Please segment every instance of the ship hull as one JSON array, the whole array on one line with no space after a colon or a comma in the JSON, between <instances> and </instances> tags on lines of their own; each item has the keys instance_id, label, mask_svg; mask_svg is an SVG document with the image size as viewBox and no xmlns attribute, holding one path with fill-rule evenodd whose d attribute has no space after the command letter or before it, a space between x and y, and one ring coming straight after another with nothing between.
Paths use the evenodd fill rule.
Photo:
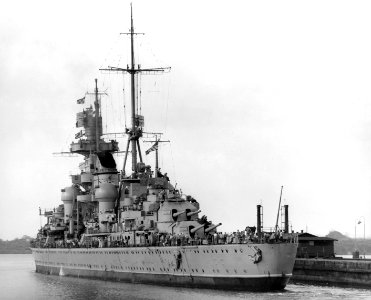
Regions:
<instances>
[{"instance_id":1,"label":"ship hull","mask_svg":"<svg viewBox=\"0 0 371 300\"><path fill-rule=\"evenodd\" d=\"M60 249L32 248L36 266L36 272L53 275L70 276L137 283L143 283L203 288L263 291L284 289L291 276L296 254L297 244L231 244L225 245L190 246L180 247L136 247L114 248L82 248ZM255 256L257 249L261 249L262 257L261 261L257 262Z\"/></svg>"}]
</instances>

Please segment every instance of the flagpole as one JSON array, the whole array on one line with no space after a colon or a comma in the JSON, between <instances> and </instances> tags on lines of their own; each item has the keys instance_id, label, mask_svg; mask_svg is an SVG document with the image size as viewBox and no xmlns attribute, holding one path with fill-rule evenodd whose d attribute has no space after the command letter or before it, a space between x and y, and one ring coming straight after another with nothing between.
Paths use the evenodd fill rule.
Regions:
<instances>
[{"instance_id":1,"label":"flagpole","mask_svg":"<svg viewBox=\"0 0 371 300\"><path fill-rule=\"evenodd\" d=\"M158 177L159 167L159 160L158 151L159 143L170 142L169 140L163 141L161 141L157 134L154 134L155 138L155 140L151 141L143 141L145 142L149 142L154 143L151 148L150 148L145 152L147 156L150 152L151 152L155 150L155 176L153 177L157 178ZM161 135L161 134L162 133L158 134Z\"/></svg>"},{"instance_id":2,"label":"flagpole","mask_svg":"<svg viewBox=\"0 0 371 300\"><path fill-rule=\"evenodd\" d=\"M158 176L158 164L159 166L158 157L158 147L156 147L155 152L155 178L159 177ZM156 134L155 139L157 144L158 143L158 139Z\"/></svg>"},{"instance_id":3,"label":"flagpole","mask_svg":"<svg viewBox=\"0 0 371 300\"><path fill-rule=\"evenodd\" d=\"M131 27L130 31L131 51L131 68L130 72L131 82L131 113L132 129L131 127L132 133L131 145L132 147L132 170L135 174L136 173L137 157L137 152L136 141L138 140L137 135L137 128L135 122L136 103L135 98L135 77L134 44L134 27L133 23L132 4L131 5Z\"/></svg>"}]
</instances>

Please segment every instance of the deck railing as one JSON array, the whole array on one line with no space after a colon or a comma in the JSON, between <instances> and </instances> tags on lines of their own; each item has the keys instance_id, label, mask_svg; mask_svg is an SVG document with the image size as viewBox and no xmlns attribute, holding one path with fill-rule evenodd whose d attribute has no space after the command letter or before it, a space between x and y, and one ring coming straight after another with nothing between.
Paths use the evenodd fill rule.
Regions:
<instances>
[{"instance_id":1,"label":"deck railing","mask_svg":"<svg viewBox=\"0 0 371 300\"><path fill-rule=\"evenodd\" d=\"M232 234L212 235L208 236L208 238L198 239L191 238L183 235L163 235L157 238L146 239L144 242L129 242L129 240L119 239L113 241L109 235L103 238L101 237L91 237L81 242L76 239L74 239L63 241L62 240L45 244L45 241L37 240L31 241L31 247L36 248L105 248L128 247L167 247L171 246L176 247L212 245L244 244L269 244L292 243L298 243L298 234L283 234L281 235L273 233L263 233L260 237L255 236L251 237L240 235L240 236Z\"/></svg>"}]
</instances>

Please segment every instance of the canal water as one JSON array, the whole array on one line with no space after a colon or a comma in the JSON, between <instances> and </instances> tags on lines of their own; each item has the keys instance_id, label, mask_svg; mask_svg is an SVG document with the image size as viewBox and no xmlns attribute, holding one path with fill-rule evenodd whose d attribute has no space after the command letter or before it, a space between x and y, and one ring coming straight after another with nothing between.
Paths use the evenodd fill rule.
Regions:
<instances>
[{"instance_id":1,"label":"canal water","mask_svg":"<svg viewBox=\"0 0 371 300\"><path fill-rule=\"evenodd\" d=\"M371 299L371 289L347 288L298 284L289 284L284 291L263 293L224 291L205 289L198 289L171 287L115 282L47 275L35 273L35 266L31 254L2 254L0 257L0 299L4 300L11 299L66 299L70 300L79 299L131 299L137 300L152 299L174 299L178 300L187 299L197 300L226 299L260 299L267 300L296 299L315 299L319 300L326 299Z\"/></svg>"}]
</instances>

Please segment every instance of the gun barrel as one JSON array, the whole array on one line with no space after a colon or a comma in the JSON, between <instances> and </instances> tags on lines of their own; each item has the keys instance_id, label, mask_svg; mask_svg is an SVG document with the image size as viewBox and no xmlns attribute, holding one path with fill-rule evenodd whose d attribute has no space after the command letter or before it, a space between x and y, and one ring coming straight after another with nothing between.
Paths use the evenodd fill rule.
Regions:
<instances>
[{"instance_id":1,"label":"gun barrel","mask_svg":"<svg viewBox=\"0 0 371 300\"><path fill-rule=\"evenodd\" d=\"M202 224L198 226L190 230L192 231L189 232L194 233L200 229L204 227L205 224Z\"/></svg>"},{"instance_id":2,"label":"gun barrel","mask_svg":"<svg viewBox=\"0 0 371 300\"><path fill-rule=\"evenodd\" d=\"M218 223L220 224L214 225L212 226L207 228L205 231L205 233L207 233L212 230L216 228L217 228L217 227L222 225L222 223Z\"/></svg>"},{"instance_id":3,"label":"gun barrel","mask_svg":"<svg viewBox=\"0 0 371 300\"><path fill-rule=\"evenodd\" d=\"M176 217L186 212L186 210L178 212L177 212L173 214L173 217Z\"/></svg>"},{"instance_id":4,"label":"gun barrel","mask_svg":"<svg viewBox=\"0 0 371 300\"><path fill-rule=\"evenodd\" d=\"M201 213L201 210L197 210L197 211L188 212L187 215L187 216L191 216L199 213L200 211Z\"/></svg>"}]
</instances>

